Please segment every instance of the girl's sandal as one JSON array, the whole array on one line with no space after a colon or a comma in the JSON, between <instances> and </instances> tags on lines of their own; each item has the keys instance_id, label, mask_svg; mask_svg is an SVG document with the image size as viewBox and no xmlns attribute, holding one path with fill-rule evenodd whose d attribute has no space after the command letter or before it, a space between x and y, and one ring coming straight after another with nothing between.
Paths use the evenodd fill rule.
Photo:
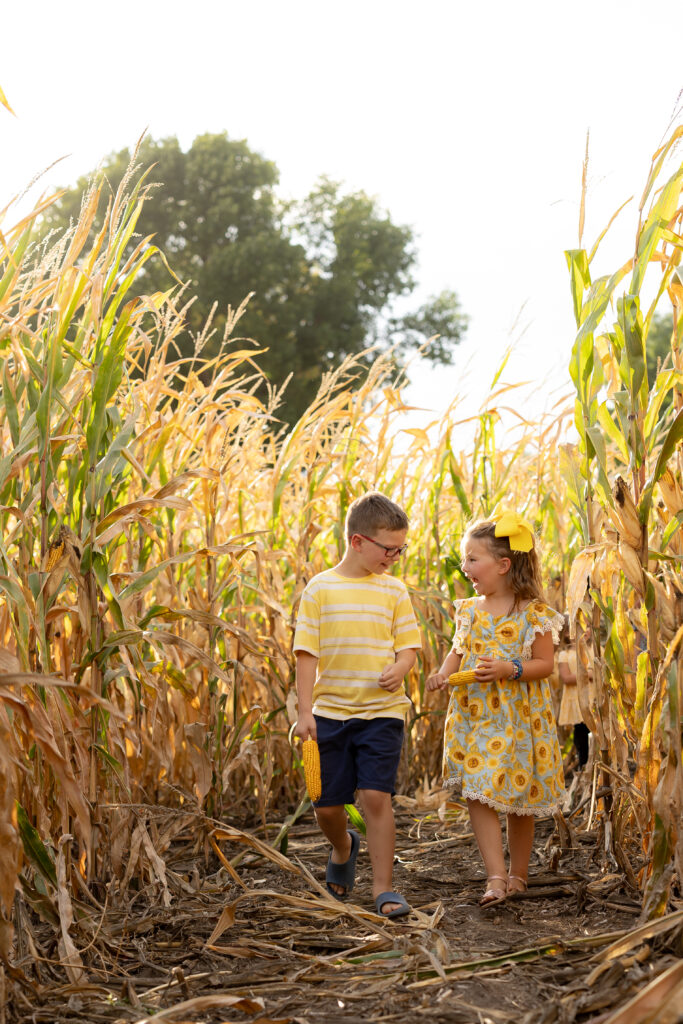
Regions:
<instances>
[{"instance_id":1,"label":"girl's sandal","mask_svg":"<svg viewBox=\"0 0 683 1024\"><path fill-rule=\"evenodd\" d=\"M526 880L520 876L510 874L508 877L508 888L507 892L508 896L513 896L517 894L526 892L528 885ZM510 884L513 880L517 883L522 883L519 885L512 886Z\"/></svg>"},{"instance_id":2,"label":"girl's sandal","mask_svg":"<svg viewBox=\"0 0 683 1024\"><path fill-rule=\"evenodd\" d=\"M494 905L503 902L507 896L507 876L490 875L487 879L487 888L479 902L480 906L485 907ZM494 880L504 882L505 888L496 886L491 884Z\"/></svg>"}]
</instances>

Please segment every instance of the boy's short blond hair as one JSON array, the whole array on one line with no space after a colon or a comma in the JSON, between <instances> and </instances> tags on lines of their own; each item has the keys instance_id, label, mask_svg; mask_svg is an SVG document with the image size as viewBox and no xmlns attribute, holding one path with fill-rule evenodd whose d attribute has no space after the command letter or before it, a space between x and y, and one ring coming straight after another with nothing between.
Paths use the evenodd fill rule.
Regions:
<instances>
[{"instance_id":1,"label":"boy's short blond hair","mask_svg":"<svg viewBox=\"0 0 683 1024\"><path fill-rule=\"evenodd\" d=\"M409 521L404 510L380 492L369 492L354 500L348 509L345 526L347 538L349 542L354 534L373 534L380 530L398 531L408 529Z\"/></svg>"}]
</instances>

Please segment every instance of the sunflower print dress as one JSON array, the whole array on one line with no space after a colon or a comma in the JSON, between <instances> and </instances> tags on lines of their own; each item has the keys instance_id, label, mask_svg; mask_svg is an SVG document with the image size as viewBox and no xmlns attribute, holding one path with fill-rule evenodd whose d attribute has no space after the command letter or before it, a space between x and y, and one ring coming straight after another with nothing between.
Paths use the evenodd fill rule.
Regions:
<instances>
[{"instance_id":1,"label":"sunflower print dress","mask_svg":"<svg viewBox=\"0 0 683 1024\"><path fill-rule=\"evenodd\" d=\"M557 737L550 685L547 679L521 682L507 680L453 687L445 723L443 769L444 785L455 787L466 798L478 800L502 812L525 815L545 816L557 808L564 790L562 759ZM532 655L532 645L537 635L552 632L554 643L558 642L563 623L562 616L542 601L532 601L523 609L509 615L493 616L479 607L479 599L475 597L455 602L455 630L453 650L462 655L460 670L474 669L479 658L483 656L506 660L517 657L528 661Z\"/></svg>"}]
</instances>

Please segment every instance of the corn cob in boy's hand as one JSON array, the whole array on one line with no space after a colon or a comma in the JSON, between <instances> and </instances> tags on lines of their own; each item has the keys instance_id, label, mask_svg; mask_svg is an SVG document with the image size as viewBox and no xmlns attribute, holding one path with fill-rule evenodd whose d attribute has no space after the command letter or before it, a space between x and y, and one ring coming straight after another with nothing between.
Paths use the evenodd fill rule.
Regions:
<instances>
[{"instance_id":1,"label":"corn cob in boy's hand","mask_svg":"<svg viewBox=\"0 0 683 1024\"><path fill-rule=\"evenodd\" d=\"M321 777L320 758L318 745L316 741L310 738L302 742L303 762L305 782L310 799L314 802L320 799L321 795Z\"/></svg>"},{"instance_id":2,"label":"corn cob in boy's hand","mask_svg":"<svg viewBox=\"0 0 683 1024\"><path fill-rule=\"evenodd\" d=\"M476 675L474 670L464 670L466 671L461 671L451 674L448 678L449 685L453 686L469 684L475 682Z\"/></svg>"}]
</instances>

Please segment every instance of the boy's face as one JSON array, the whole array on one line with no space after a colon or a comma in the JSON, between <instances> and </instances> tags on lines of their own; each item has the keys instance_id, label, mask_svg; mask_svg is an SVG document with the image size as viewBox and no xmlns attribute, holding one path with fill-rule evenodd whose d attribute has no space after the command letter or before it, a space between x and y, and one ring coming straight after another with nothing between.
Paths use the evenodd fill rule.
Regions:
<instances>
[{"instance_id":1,"label":"boy's face","mask_svg":"<svg viewBox=\"0 0 683 1024\"><path fill-rule=\"evenodd\" d=\"M407 530L389 530L381 529L365 535L355 533L351 539L351 546L358 557L361 567L367 572L381 575L392 568L403 552L407 534Z\"/></svg>"}]
</instances>

